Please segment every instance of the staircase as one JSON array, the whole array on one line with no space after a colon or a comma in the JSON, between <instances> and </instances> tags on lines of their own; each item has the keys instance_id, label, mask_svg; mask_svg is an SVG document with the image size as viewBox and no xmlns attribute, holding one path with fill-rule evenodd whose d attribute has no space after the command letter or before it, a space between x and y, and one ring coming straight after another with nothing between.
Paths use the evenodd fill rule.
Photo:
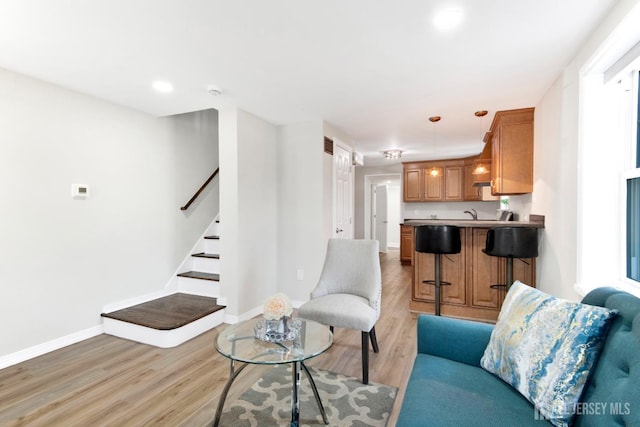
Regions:
<instances>
[{"instance_id":1,"label":"staircase","mask_svg":"<svg viewBox=\"0 0 640 427\"><path fill-rule=\"evenodd\" d=\"M104 332L108 334L163 348L174 347L224 322L224 302L220 297L220 262L219 247L220 239L218 233L219 220L215 220L192 250L192 254L186 258L178 270L179 271L162 292L109 306L102 313Z\"/></svg>"}]
</instances>

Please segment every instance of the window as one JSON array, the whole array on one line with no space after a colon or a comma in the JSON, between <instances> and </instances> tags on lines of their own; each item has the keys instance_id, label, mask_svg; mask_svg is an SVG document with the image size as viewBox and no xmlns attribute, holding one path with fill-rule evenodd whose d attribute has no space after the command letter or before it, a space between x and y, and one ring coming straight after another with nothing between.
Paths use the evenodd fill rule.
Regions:
<instances>
[{"instance_id":1,"label":"window","mask_svg":"<svg viewBox=\"0 0 640 427\"><path fill-rule=\"evenodd\" d=\"M626 182L626 277L636 282L640 282L640 86L638 83L640 75L636 70L635 74L635 91L636 95L634 104L635 110L635 119L633 123L635 127L635 146L632 150L632 154L635 154L635 169L628 171Z\"/></svg>"}]
</instances>

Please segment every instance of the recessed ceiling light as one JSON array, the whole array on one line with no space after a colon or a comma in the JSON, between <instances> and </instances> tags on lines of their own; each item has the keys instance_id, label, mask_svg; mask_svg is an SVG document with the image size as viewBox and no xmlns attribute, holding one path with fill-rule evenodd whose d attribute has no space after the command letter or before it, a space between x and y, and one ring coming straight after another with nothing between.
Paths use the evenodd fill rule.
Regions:
<instances>
[{"instance_id":1,"label":"recessed ceiling light","mask_svg":"<svg viewBox=\"0 0 640 427\"><path fill-rule=\"evenodd\" d=\"M462 21L463 17L463 13L462 9L456 8L449 8L441 11L436 14L434 18L433 23L438 29L443 30L449 30L454 28L458 26Z\"/></svg>"},{"instance_id":2,"label":"recessed ceiling light","mask_svg":"<svg viewBox=\"0 0 640 427\"><path fill-rule=\"evenodd\" d=\"M171 83L164 81L155 81L153 84L153 88L157 91L163 93L169 93L173 91L173 87Z\"/></svg>"}]
</instances>

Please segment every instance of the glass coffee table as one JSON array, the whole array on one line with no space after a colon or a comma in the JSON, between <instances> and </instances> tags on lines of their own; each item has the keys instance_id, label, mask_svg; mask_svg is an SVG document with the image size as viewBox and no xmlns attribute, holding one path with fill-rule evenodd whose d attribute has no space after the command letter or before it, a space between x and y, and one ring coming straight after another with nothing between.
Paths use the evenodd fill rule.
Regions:
<instances>
[{"instance_id":1,"label":"glass coffee table","mask_svg":"<svg viewBox=\"0 0 640 427\"><path fill-rule=\"evenodd\" d=\"M267 342L254 336L254 327L259 320L255 318L229 326L215 338L215 348L221 354L230 359L230 377L226 384L219 401L217 408L213 426L218 427L225 401L230 387L240 372L249 364L260 365L276 365L288 363L292 364L291 422L291 427L298 427L300 408L299 400L300 382L300 367L304 371L310 383L316 401L324 422L328 425L328 420L314 381L304 361L319 355L326 351L333 344L333 335L327 326L313 321L301 319L300 331L297 337L293 341ZM236 368L236 362L244 363Z\"/></svg>"}]
</instances>

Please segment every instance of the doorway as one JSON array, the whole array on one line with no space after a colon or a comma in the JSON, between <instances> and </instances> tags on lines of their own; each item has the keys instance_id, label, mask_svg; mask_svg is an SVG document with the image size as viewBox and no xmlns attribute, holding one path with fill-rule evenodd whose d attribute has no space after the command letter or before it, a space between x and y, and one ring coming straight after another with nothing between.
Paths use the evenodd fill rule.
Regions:
<instances>
[{"instance_id":1,"label":"doorway","mask_svg":"<svg viewBox=\"0 0 640 427\"><path fill-rule=\"evenodd\" d=\"M338 238L349 239L353 238L353 168L351 158L352 150L347 146L334 139L333 154L333 231L332 229L333 238Z\"/></svg>"},{"instance_id":2,"label":"doorway","mask_svg":"<svg viewBox=\"0 0 640 427\"><path fill-rule=\"evenodd\" d=\"M365 176L365 189L364 194L365 198L364 209L365 207L364 217L365 221L364 232L364 238L378 240L380 243L380 251L385 252L389 249L395 249L400 247L400 225L401 220L400 216L401 206L401 179L400 174L385 174L383 175L369 175Z\"/></svg>"}]
</instances>

